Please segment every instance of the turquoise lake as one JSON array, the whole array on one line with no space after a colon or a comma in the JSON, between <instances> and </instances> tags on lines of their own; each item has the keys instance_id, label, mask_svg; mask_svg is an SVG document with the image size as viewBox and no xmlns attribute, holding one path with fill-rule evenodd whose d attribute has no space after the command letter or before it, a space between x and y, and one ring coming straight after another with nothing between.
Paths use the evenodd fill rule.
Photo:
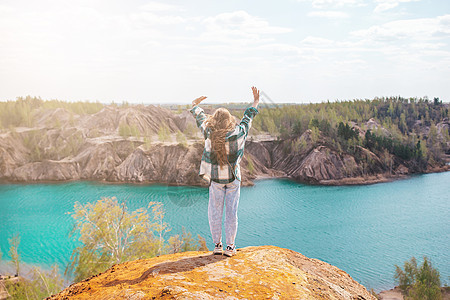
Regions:
<instances>
[{"instance_id":1,"label":"turquoise lake","mask_svg":"<svg viewBox=\"0 0 450 300\"><path fill-rule=\"evenodd\" d=\"M325 261L342 269L365 286L378 291L394 287L394 264L403 265L404 261L414 256L421 262L424 255L428 256L441 273L442 284L450 282L450 172L415 176L408 179L365 186L345 186L333 187L305 185L282 179L259 180L253 187L242 187L239 208L239 225L236 243L238 247L261 245L273 245L297 251L309 257ZM125 201L130 211L145 206L151 201L163 202L166 213L166 220L173 230L165 237L181 232L181 225L195 235L199 234L206 238L211 246L207 215L208 189L195 187L170 187L158 185L104 184L89 182L72 182L61 184L0 184L0 248L3 253L3 260L8 260L8 238L18 232L22 238L19 249L23 263L47 266L57 262L63 270L76 244L69 236L73 221L67 212L72 211L75 201L82 203L92 202L102 198L115 196L119 201Z\"/></svg>"}]
</instances>

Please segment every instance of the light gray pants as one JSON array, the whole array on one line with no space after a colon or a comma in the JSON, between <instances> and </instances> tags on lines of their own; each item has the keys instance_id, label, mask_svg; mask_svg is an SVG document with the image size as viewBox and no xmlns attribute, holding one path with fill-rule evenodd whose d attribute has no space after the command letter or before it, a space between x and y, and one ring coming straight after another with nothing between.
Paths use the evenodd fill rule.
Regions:
<instances>
[{"instance_id":1,"label":"light gray pants","mask_svg":"<svg viewBox=\"0 0 450 300\"><path fill-rule=\"evenodd\" d=\"M222 221L224 202L225 204L225 227L226 245L234 245L237 231L238 219L237 212L240 194L240 181L236 179L232 182L227 184L222 184L211 181L211 184L209 188L209 197L208 214L210 229L214 244L220 243L222 239Z\"/></svg>"}]
</instances>

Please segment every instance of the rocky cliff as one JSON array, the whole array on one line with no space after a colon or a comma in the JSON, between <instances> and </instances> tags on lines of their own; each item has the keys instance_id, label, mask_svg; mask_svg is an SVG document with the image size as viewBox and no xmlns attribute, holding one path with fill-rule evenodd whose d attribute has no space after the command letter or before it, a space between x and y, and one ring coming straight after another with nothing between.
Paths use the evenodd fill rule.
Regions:
<instances>
[{"instance_id":1,"label":"rocky cliff","mask_svg":"<svg viewBox=\"0 0 450 300\"><path fill-rule=\"evenodd\" d=\"M214 255L209 252L187 252L161 256L149 259L137 260L115 265L103 273L94 276L70 286L58 294L47 299L235 299L377 299L361 285L354 280L345 272L331 265L316 259L311 259L293 251L272 246L238 248L237 254L230 258Z\"/></svg>"},{"instance_id":2,"label":"rocky cliff","mask_svg":"<svg viewBox=\"0 0 450 300\"><path fill-rule=\"evenodd\" d=\"M177 114L163 107L137 105L129 107L117 107L111 105L92 115L77 115L62 108L52 109L40 109L34 114L35 126L31 128L20 127L5 129L0 133L0 180L14 182L83 180L95 180L113 182L127 182L146 183L155 182L176 185L204 185L197 174L203 147L203 141L195 124L195 120L187 110ZM356 145L352 154L337 149L323 138L307 130L300 136L281 139L262 135L253 128L246 146L246 153L242 162L243 185L250 185L255 178L268 177L289 177L301 182L324 184L335 184L368 183L386 180L414 172L413 168L401 159L393 158L389 166L378 156L367 149ZM385 131L372 119L363 125L367 128L380 128L380 133ZM449 166L432 166L432 171L448 169ZM449 128L447 123L439 124L438 129Z\"/></svg>"}]
</instances>

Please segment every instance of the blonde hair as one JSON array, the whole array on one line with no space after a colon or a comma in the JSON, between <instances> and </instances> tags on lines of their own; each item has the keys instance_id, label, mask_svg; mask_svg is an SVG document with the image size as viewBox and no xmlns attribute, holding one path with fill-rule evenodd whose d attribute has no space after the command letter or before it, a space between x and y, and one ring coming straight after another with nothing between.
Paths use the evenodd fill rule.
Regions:
<instances>
[{"instance_id":1,"label":"blonde hair","mask_svg":"<svg viewBox=\"0 0 450 300\"><path fill-rule=\"evenodd\" d=\"M225 144L225 137L228 132L234 129L236 122L234 118L228 110L224 108L218 108L213 115L208 116L206 123L206 128L211 128L210 137L212 144L212 153L214 153L220 166L227 164L228 162Z\"/></svg>"}]
</instances>

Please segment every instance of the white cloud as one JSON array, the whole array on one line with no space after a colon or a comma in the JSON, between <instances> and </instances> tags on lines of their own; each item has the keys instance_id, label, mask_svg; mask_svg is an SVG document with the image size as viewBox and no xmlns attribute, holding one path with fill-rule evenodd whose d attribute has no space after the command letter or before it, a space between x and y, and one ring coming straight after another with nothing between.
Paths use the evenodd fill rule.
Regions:
<instances>
[{"instance_id":1,"label":"white cloud","mask_svg":"<svg viewBox=\"0 0 450 300\"><path fill-rule=\"evenodd\" d=\"M134 24L138 27L146 27L158 25L171 25L178 24L186 22L186 18L176 14L184 10L181 6L164 3L160 2L152 1L144 5L140 6L138 12L130 14L130 18Z\"/></svg>"},{"instance_id":2,"label":"white cloud","mask_svg":"<svg viewBox=\"0 0 450 300\"><path fill-rule=\"evenodd\" d=\"M346 13L341 11L312 11L307 14L307 16L312 17L319 17L335 19L346 18L350 17L348 16L350 15Z\"/></svg>"},{"instance_id":3,"label":"white cloud","mask_svg":"<svg viewBox=\"0 0 450 300\"><path fill-rule=\"evenodd\" d=\"M154 12L171 11L178 11L183 10L180 6L168 4L166 3L152 1L140 7L141 10Z\"/></svg>"},{"instance_id":4,"label":"white cloud","mask_svg":"<svg viewBox=\"0 0 450 300\"><path fill-rule=\"evenodd\" d=\"M433 18L425 18L393 21L382 25L373 26L367 29L355 31L351 33L354 36L378 42L392 42L404 40L411 41L427 41L438 37L439 36L450 36L450 26L447 25L450 23L450 15L444 15Z\"/></svg>"},{"instance_id":5,"label":"white cloud","mask_svg":"<svg viewBox=\"0 0 450 300\"><path fill-rule=\"evenodd\" d=\"M442 49L447 45L444 43L432 43L422 42L419 42L415 43L411 43L410 46L416 49L423 50L431 50L438 49Z\"/></svg>"},{"instance_id":6,"label":"white cloud","mask_svg":"<svg viewBox=\"0 0 450 300\"><path fill-rule=\"evenodd\" d=\"M224 13L217 15L213 17L209 17L204 20L204 23L211 29L234 30L238 30L246 33L265 34L278 34L293 31L289 28L272 26L265 20L261 18L253 16L244 11L236 11L231 13Z\"/></svg>"},{"instance_id":7,"label":"white cloud","mask_svg":"<svg viewBox=\"0 0 450 300\"><path fill-rule=\"evenodd\" d=\"M0 15L3 14L11 13L15 10L12 7L3 5L0 5Z\"/></svg>"},{"instance_id":8,"label":"white cloud","mask_svg":"<svg viewBox=\"0 0 450 300\"><path fill-rule=\"evenodd\" d=\"M401 3L404 3L422 1L420 0L375 0L375 3L378 3L374 10L374 12L378 13L381 12L392 9L396 7Z\"/></svg>"},{"instance_id":9,"label":"white cloud","mask_svg":"<svg viewBox=\"0 0 450 300\"><path fill-rule=\"evenodd\" d=\"M301 44L306 46L323 47L327 47L335 43L333 40L317 37L309 36L307 37L301 41Z\"/></svg>"},{"instance_id":10,"label":"white cloud","mask_svg":"<svg viewBox=\"0 0 450 300\"><path fill-rule=\"evenodd\" d=\"M271 56L273 55L281 57L299 57L302 53L301 49L300 48L293 45L288 44L274 43L270 43L272 44L268 44L257 47L258 51L259 50L267 51L270 55Z\"/></svg>"},{"instance_id":11,"label":"white cloud","mask_svg":"<svg viewBox=\"0 0 450 300\"><path fill-rule=\"evenodd\" d=\"M130 17L133 22L139 26L147 26L157 24L164 25L168 25L184 23L186 19L180 16L174 15L162 15L158 13L148 12L139 12L141 13L136 13L131 15Z\"/></svg>"},{"instance_id":12,"label":"white cloud","mask_svg":"<svg viewBox=\"0 0 450 300\"><path fill-rule=\"evenodd\" d=\"M334 62L332 66L335 71L339 73L339 76L342 76L343 73L354 74L359 72L368 68L368 64L365 60L361 59L349 59L347 60L338 60Z\"/></svg>"},{"instance_id":13,"label":"white cloud","mask_svg":"<svg viewBox=\"0 0 450 300\"><path fill-rule=\"evenodd\" d=\"M389 1L391 2L383 2L378 4L374 10L374 12L378 13L381 12L394 8L398 6L398 2L394 1Z\"/></svg>"},{"instance_id":14,"label":"white cloud","mask_svg":"<svg viewBox=\"0 0 450 300\"><path fill-rule=\"evenodd\" d=\"M355 75L362 69L370 69L375 73L390 65L404 72L409 72L426 68L442 68L449 61L450 55L448 48L450 37L450 14L433 18L424 18L408 20L400 20L369 27L367 29L351 32L347 38L334 40L316 36L309 36L301 40L299 51L302 55L308 55L317 59L316 65L318 69L332 66L330 75L337 71Z\"/></svg>"},{"instance_id":15,"label":"white cloud","mask_svg":"<svg viewBox=\"0 0 450 300\"><path fill-rule=\"evenodd\" d=\"M312 52L307 49L303 49L300 47L288 44L272 43L256 47L257 53L262 53L262 51L265 51L265 57L270 57L271 61L277 63L278 68L292 69L293 67L297 65L314 63L320 61L320 58L318 57Z\"/></svg>"},{"instance_id":16,"label":"white cloud","mask_svg":"<svg viewBox=\"0 0 450 300\"><path fill-rule=\"evenodd\" d=\"M314 8L321 9L326 9L340 7L348 6L352 7L359 6L363 6L367 5L365 0L299 0L297 1L304 2L311 2L311 3Z\"/></svg>"},{"instance_id":17,"label":"white cloud","mask_svg":"<svg viewBox=\"0 0 450 300\"><path fill-rule=\"evenodd\" d=\"M265 20L259 17L253 16L244 11L234 11L236 12L218 14L218 15L204 19L202 23L205 27L206 31L201 36L202 39L212 42L239 43L244 42L260 42L264 40L267 41L273 39L268 35L273 35L291 32L292 29L284 27L272 26Z\"/></svg>"},{"instance_id":18,"label":"white cloud","mask_svg":"<svg viewBox=\"0 0 450 300\"><path fill-rule=\"evenodd\" d=\"M53 0L43 0L37 5L25 5L13 0L0 0L0 82L4 82L1 96L12 98L18 95L31 94L57 98L67 96L72 99L133 99L157 101L172 101L206 88L209 95L235 100L242 96L238 86L252 83L275 87L291 99L310 96L314 99L377 95L384 94L390 84L398 88L394 81L386 79L386 69L392 78L407 81L426 68L435 70L420 77L417 82L426 86L426 79L438 93L445 89L445 81L450 71L450 14L434 18L425 16L433 15L431 11L408 11L409 20L399 20L398 15L374 16L373 10L377 5L379 12L406 4L406 0L299 0L309 8L298 12L298 19L283 19L281 27L269 10L257 16L242 10L225 12L216 6L210 9L209 15L201 15L196 4L182 1L180 5L165 4L164 0L131 2L100 0L80 0L64 3ZM350 16L356 18L337 24L326 24L328 20L319 18L346 18ZM409 93L425 94L418 89L413 90L405 89ZM380 24L387 17L396 21ZM301 20L309 15L307 27ZM303 88L298 88L298 82L304 82ZM377 87L365 82L378 82ZM355 84L355 89L342 89ZM171 89L174 84L183 88ZM330 26L340 26L330 31ZM411 83L414 88L419 85ZM327 73L330 79L326 82Z\"/></svg>"}]
</instances>

